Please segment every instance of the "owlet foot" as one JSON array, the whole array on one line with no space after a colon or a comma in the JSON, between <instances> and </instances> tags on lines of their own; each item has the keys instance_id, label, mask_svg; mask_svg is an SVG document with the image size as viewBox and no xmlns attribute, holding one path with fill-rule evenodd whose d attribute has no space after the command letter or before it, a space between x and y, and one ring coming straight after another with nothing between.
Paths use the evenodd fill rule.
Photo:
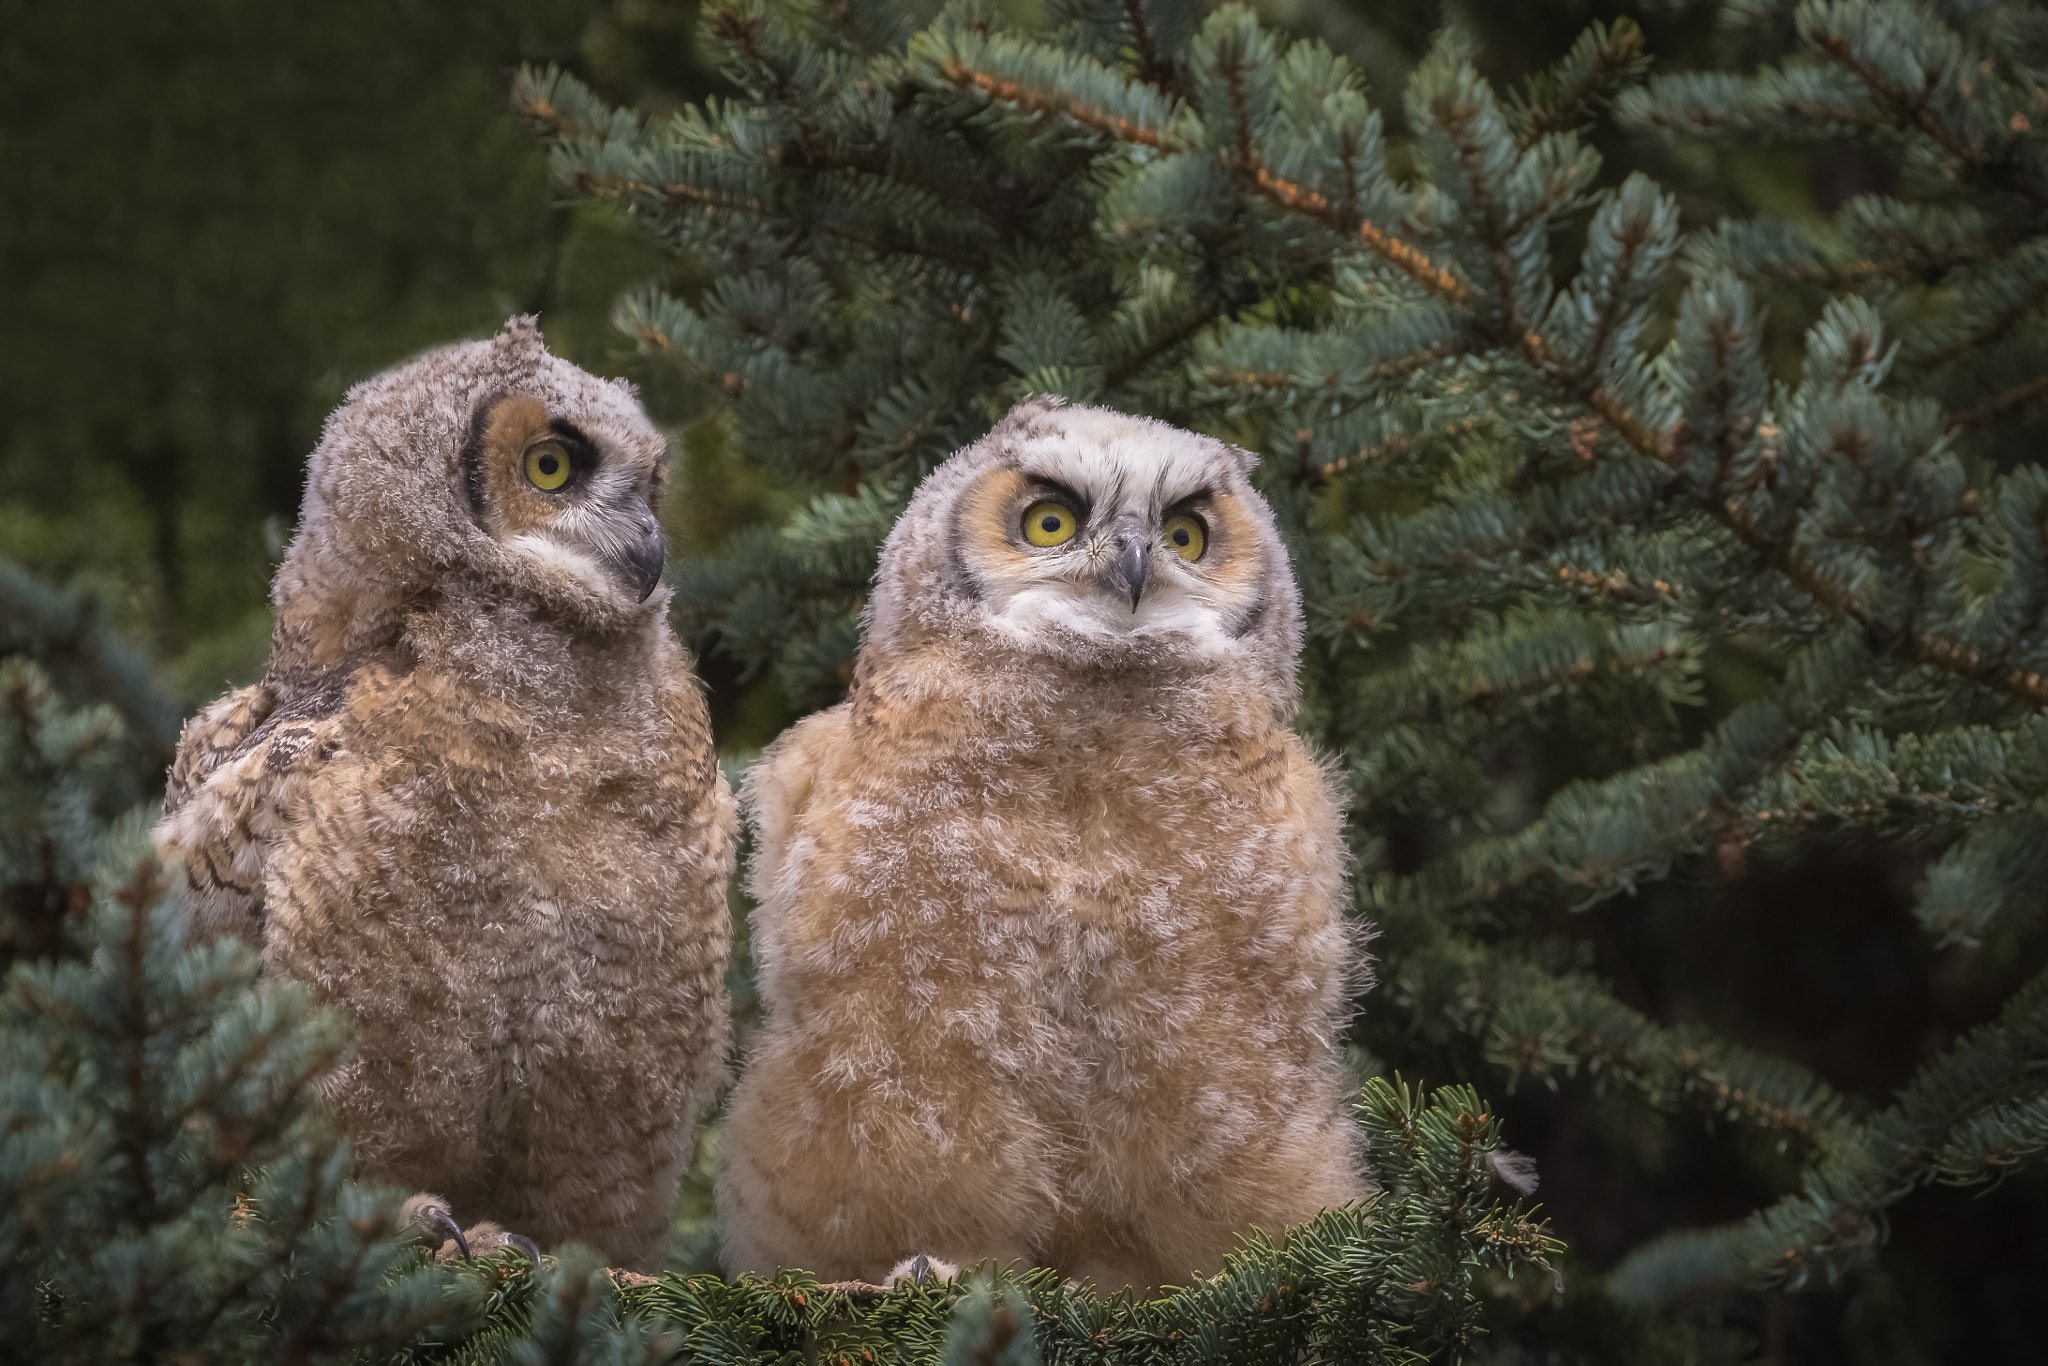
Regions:
<instances>
[{"instance_id":1,"label":"owlet foot","mask_svg":"<svg viewBox=\"0 0 2048 1366\"><path fill-rule=\"evenodd\" d=\"M541 1253L534 1242L523 1235L508 1231L492 1221L481 1221L465 1231L457 1222L448 1203L437 1195L421 1192L408 1199L401 1210L405 1221L418 1230L423 1241L436 1248L436 1260L445 1262L460 1257L465 1260L493 1256L510 1248L518 1250L538 1268Z\"/></svg>"},{"instance_id":2,"label":"owlet foot","mask_svg":"<svg viewBox=\"0 0 2048 1366\"><path fill-rule=\"evenodd\" d=\"M885 1284L892 1286L900 1279L909 1279L915 1284L921 1284L929 1278L948 1282L958 1277L959 1267L955 1264L920 1253L899 1263L885 1276Z\"/></svg>"}]
</instances>

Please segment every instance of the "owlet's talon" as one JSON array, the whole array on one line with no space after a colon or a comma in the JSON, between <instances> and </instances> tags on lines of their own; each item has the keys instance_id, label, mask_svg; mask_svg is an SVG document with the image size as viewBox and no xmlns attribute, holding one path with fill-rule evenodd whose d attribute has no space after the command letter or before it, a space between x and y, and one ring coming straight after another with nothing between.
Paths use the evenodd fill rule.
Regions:
<instances>
[{"instance_id":1,"label":"owlet's talon","mask_svg":"<svg viewBox=\"0 0 2048 1366\"><path fill-rule=\"evenodd\" d=\"M956 1264L932 1257L921 1252L900 1262L888 1272L884 1279L884 1284L893 1287L899 1280L908 1278L914 1285L922 1285L926 1280L951 1281L959 1275L959 1268Z\"/></svg>"},{"instance_id":2,"label":"owlet's talon","mask_svg":"<svg viewBox=\"0 0 2048 1366\"><path fill-rule=\"evenodd\" d=\"M421 1194L407 1200L402 1211L404 1218L421 1232L423 1238L438 1249L452 1238L465 1260L473 1260L466 1236L445 1201L436 1196Z\"/></svg>"},{"instance_id":3,"label":"owlet's talon","mask_svg":"<svg viewBox=\"0 0 2048 1366\"><path fill-rule=\"evenodd\" d=\"M475 1259L490 1259L514 1249L537 1269L541 1262L540 1247L531 1237L505 1229L495 1221L483 1220L472 1225L466 1230L467 1244Z\"/></svg>"}]
</instances>

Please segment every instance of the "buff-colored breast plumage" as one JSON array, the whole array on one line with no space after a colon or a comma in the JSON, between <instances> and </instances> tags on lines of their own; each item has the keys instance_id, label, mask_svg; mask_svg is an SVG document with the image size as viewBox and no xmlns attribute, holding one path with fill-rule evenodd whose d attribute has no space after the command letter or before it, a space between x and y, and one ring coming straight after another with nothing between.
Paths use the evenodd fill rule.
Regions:
<instances>
[{"instance_id":1,"label":"buff-colored breast plumage","mask_svg":"<svg viewBox=\"0 0 2048 1366\"><path fill-rule=\"evenodd\" d=\"M629 393L547 355L529 321L517 320L494 340L432 353L354 390L312 458L301 529L277 578L277 637L266 678L201 712L183 737L158 841L183 863L204 928L249 937L271 972L300 979L355 1026L353 1059L324 1085L366 1177L432 1193L463 1222L489 1220L543 1245L580 1239L628 1262L647 1258L666 1226L700 1106L721 1079L727 1038L728 881L737 815L713 752L707 712L657 589L662 444Z\"/></svg>"},{"instance_id":2,"label":"buff-colored breast plumage","mask_svg":"<svg viewBox=\"0 0 2048 1366\"><path fill-rule=\"evenodd\" d=\"M733 1270L801 1266L826 1278L878 1279L908 1255L1046 1265L1105 1286L1157 1287L1211 1271L1251 1226L1277 1232L1367 1189L1335 1044L1357 977L1356 937L1343 916L1345 860L1337 785L1289 727L1298 618L1283 551L1239 529L1231 563L1151 564L1130 603L1131 566L1109 529L1198 513L1226 535L1220 502L1270 533L1239 452L1155 424L1042 404L1024 409L928 480L886 549L852 699L784 735L750 774L744 800L756 828L754 940L767 1019L731 1104L719 1200ZM956 537L1006 525L1057 496L1083 527L1068 561L1031 560L1029 542L966 550ZM1054 587L1028 599L1010 564ZM1100 553L1084 544L1091 521L1102 523Z\"/></svg>"}]
</instances>

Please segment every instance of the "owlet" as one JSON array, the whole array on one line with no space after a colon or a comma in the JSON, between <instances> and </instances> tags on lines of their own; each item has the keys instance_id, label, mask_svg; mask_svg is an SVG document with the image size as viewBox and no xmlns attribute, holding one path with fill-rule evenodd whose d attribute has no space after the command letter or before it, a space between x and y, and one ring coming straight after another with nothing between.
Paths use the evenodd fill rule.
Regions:
<instances>
[{"instance_id":1,"label":"owlet","mask_svg":"<svg viewBox=\"0 0 2048 1366\"><path fill-rule=\"evenodd\" d=\"M548 353L533 318L513 318L494 339L432 351L353 388L311 456L300 524L272 588L277 621L266 675L200 712L182 735L157 839L184 866L202 930L240 934L260 949L266 972L298 979L354 1021L356 1052L327 1090L365 1176L445 1196L415 1200L445 1226L447 1206L547 1243L581 1239L627 1261L645 1256L666 1225L700 1104L721 1077L728 1036L726 883L732 866L737 813L713 752L706 707L666 617L663 532L656 516L665 446L623 381L602 381Z\"/></svg>"},{"instance_id":2,"label":"owlet","mask_svg":"<svg viewBox=\"0 0 2048 1366\"><path fill-rule=\"evenodd\" d=\"M1302 613L1286 554L1242 450L1150 420L1040 399L1025 404L926 479L885 544L849 700L785 733L751 772L742 797L758 842L750 873L765 1025L732 1100L719 1197L732 1270L803 1266L822 1277L878 1280L905 1257L1047 1265L1099 1286L1153 1288L1214 1270L1252 1225L1275 1233L1367 1189L1336 1046L1361 958L1342 910L1346 863L1338 785L1291 728Z\"/></svg>"}]
</instances>

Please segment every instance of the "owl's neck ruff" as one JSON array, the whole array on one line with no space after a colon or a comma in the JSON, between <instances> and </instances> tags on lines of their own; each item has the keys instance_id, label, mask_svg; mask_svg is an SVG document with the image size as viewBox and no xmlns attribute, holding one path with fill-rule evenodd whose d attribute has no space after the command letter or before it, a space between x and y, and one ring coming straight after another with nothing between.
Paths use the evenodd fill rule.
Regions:
<instances>
[{"instance_id":1,"label":"owl's neck ruff","mask_svg":"<svg viewBox=\"0 0 2048 1366\"><path fill-rule=\"evenodd\" d=\"M632 704L649 674L649 660L681 651L666 625L667 589L659 589L644 603L594 631L587 617L570 617L553 604L509 594L494 584L465 582L426 609L407 617L403 640L424 670L429 668L533 713L552 712L570 698L583 713Z\"/></svg>"},{"instance_id":2,"label":"owl's neck ruff","mask_svg":"<svg viewBox=\"0 0 2048 1366\"><path fill-rule=\"evenodd\" d=\"M1256 658L1191 653L1174 637L1127 638L1113 647L1052 653L1020 646L1002 632L983 630L926 639L909 651L864 649L857 664L852 702L855 719L924 717L937 730L976 742L1021 746L1086 744L1090 728L1114 729L1141 718L1185 742L1203 742L1231 735L1265 734L1288 725L1297 704L1291 672L1281 688Z\"/></svg>"},{"instance_id":3,"label":"owl's neck ruff","mask_svg":"<svg viewBox=\"0 0 2048 1366\"><path fill-rule=\"evenodd\" d=\"M645 678L650 656L680 652L665 624L669 590L659 588L646 600L593 621L591 614L571 615L553 604L506 591L502 584L452 573L436 591L418 593L401 602L368 593L340 613L327 610L335 595L291 593L280 607L266 680L283 698L319 690L373 660L406 674L420 668L535 716L554 712L563 698L576 698L582 710L634 703L619 694L621 682Z\"/></svg>"},{"instance_id":4,"label":"owl's neck ruff","mask_svg":"<svg viewBox=\"0 0 2048 1366\"><path fill-rule=\"evenodd\" d=\"M1085 660L1100 667L1155 667L1175 660L1223 665L1240 652L1239 638L1211 606L1172 584L1156 584L1137 607L1105 594L1064 591L1066 586L1031 587L980 602L980 611L962 625L969 630L980 629L1022 652Z\"/></svg>"}]
</instances>

